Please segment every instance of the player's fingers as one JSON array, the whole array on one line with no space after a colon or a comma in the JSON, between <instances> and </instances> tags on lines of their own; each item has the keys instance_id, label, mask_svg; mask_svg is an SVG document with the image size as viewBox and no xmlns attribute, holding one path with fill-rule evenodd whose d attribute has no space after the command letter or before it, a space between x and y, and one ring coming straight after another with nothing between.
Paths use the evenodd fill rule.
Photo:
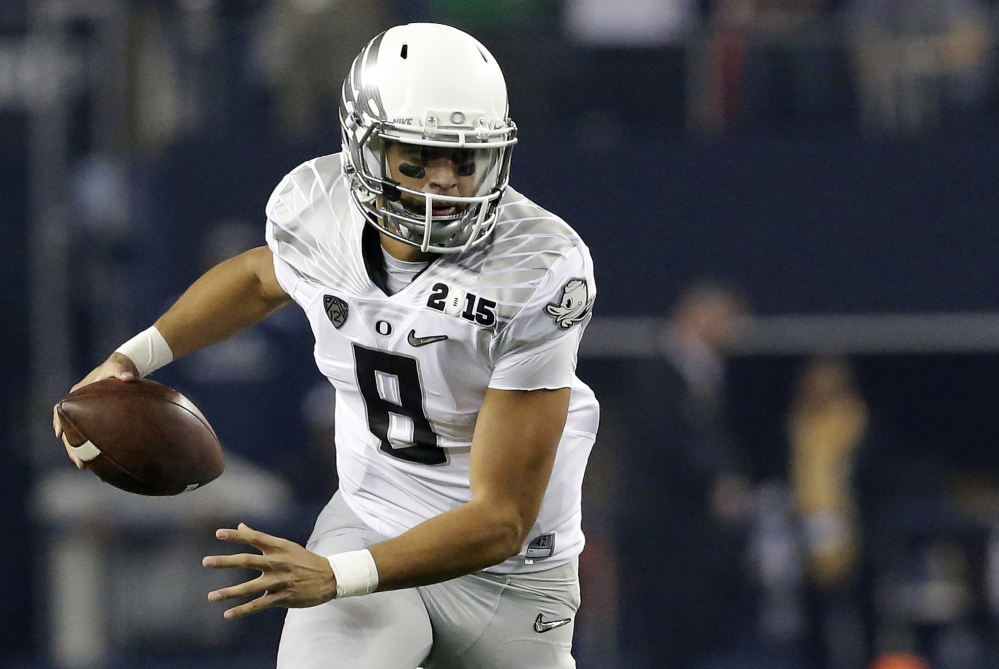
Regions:
<instances>
[{"instance_id":1,"label":"player's fingers","mask_svg":"<svg viewBox=\"0 0 999 669\"><path fill-rule=\"evenodd\" d=\"M244 597L260 593L277 592L280 588L271 577L260 576L250 581L214 591L210 592L208 596L209 601L215 602L222 601L238 597Z\"/></svg>"},{"instance_id":2,"label":"player's fingers","mask_svg":"<svg viewBox=\"0 0 999 669\"><path fill-rule=\"evenodd\" d=\"M240 523L236 529L219 529L216 534L217 538L226 541L233 541L250 545L262 550L267 549L279 548L283 546L286 540L258 531L252 529L244 523Z\"/></svg>"},{"instance_id":3,"label":"player's fingers","mask_svg":"<svg viewBox=\"0 0 999 669\"><path fill-rule=\"evenodd\" d=\"M109 367L110 375L125 381L134 381L139 379L138 371L134 362L127 356L115 351L108 359L105 364Z\"/></svg>"},{"instance_id":4,"label":"player's fingers","mask_svg":"<svg viewBox=\"0 0 999 669\"><path fill-rule=\"evenodd\" d=\"M135 381L140 378L136 366L130 358L116 352L103 363L92 371L79 382L71 386L70 393L82 387L104 379L114 377L126 381ZM55 435L58 439L63 436L63 430L59 420L56 404L53 408L53 427Z\"/></svg>"},{"instance_id":5,"label":"player's fingers","mask_svg":"<svg viewBox=\"0 0 999 669\"><path fill-rule=\"evenodd\" d=\"M125 355L115 352L110 357L84 377L81 381L71 387L70 393L84 386L112 377L127 381L134 381L140 378L138 371L133 361Z\"/></svg>"},{"instance_id":6,"label":"player's fingers","mask_svg":"<svg viewBox=\"0 0 999 669\"><path fill-rule=\"evenodd\" d=\"M247 616L277 605L282 601L282 597L280 593L272 593L266 592L263 596L245 604L228 610L224 613L224 617L228 619L235 619Z\"/></svg>"},{"instance_id":7,"label":"player's fingers","mask_svg":"<svg viewBox=\"0 0 999 669\"><path fill-rule=\"evenodd\" d=\"M62 427L58 415L58 411L57 406L53 406L53 427L56 438L61 438L63 433Z\"/></svg>"},{"instance_id":8,"label":"player's fingers","mask_svg":"<svg viewBox=\"0 0 999 669\"><path fill-rule=\"evenodd\" d=\"M270 563L268 558L262 555L241 553L241 554L208 556L203 559L202 563L205 568L246 568L264 571L268 568Z\"/></svg>"},{"instance_id":9,"label":"player's fingers","mask_svg":"<svg viewBox=\"0 0 999 669\"><path fill-rule=\"evenodd\" d=\"M80 381L71 387L70 392L74 392L80 388L105 378L111 374L102 373L104 365L101 365L93 370Z\"/></svg>"}]
</instances>

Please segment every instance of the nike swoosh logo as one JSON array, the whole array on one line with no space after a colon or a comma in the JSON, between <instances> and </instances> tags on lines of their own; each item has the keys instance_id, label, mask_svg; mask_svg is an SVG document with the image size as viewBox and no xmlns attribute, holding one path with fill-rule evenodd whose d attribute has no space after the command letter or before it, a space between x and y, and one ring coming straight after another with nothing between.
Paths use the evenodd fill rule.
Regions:
<instances>
[{"instance_id":1,"label":"nike swoosh logo","mask_svg":"<svg viewBox=\"0 0 999 669\"><path fill-rule=\"evenodd\" d=\"M411 330L408 336L408 343L414 347L418 347L448 339L448 335L436 335L425 337L416 337L415 330Z\"/></svg>"},{"instance_id":2,"label":"nike swoosh logo","mask_svg":"<svg viewBox=\"0 0 999 669\"><path fill-rule=\"evenodd\" d=\"M538 614L538 615L534 622L534 630L539 633L543 633L565 625L571 622L571 618L549 621L543 621L543 614Z\"/></svg>"}]
</instances>

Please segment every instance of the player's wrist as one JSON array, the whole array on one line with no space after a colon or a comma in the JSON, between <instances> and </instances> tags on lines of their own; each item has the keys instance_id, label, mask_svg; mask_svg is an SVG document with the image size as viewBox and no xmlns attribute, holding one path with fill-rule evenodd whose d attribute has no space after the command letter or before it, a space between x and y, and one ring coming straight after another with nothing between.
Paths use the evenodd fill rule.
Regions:
<instances>
[{"instance_id":1,"label":"player's wrist","mask_svg":"<svg viewBox=\"0 0 999 669\"><path fill-rule=\"evenodd\" d=\"M377 567L371 554L366 548L362 550L341 553L326 557L332 568L336 584L336 593L335 598L339 599L347 597L369 594L377 589L379 582Z\"/></svg>"},{"instance_id":2,"label":"player's wrist","mask_svg":"<svg viewBox=\"0 0 999 669\"><path fill-rule=\"evenodd\" d=\"M130 359L140 377L144 377L174 360L172 349L155 325L134 336L114 351Z\"/></svg>"}]
</instances>

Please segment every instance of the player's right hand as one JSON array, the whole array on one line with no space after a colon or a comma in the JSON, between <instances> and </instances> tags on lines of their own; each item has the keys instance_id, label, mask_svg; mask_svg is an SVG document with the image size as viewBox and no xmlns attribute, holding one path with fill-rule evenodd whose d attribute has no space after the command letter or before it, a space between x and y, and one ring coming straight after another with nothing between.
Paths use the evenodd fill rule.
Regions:
<instances>
[{"instance_id":1,"label":"player's right hand","mask_svg":"<svg viewBox=\"0 0 999 669\"><path fill-rule=\"evenodd\" d=\"M123 354L115 352L103 363L93 370L83 379L72 387L70 393L86 385L108 378L114 377L126 381L134 381L140 378L136 367L132 360ZM67 453L78 469L83 469L85 465L73 452L71 447L64 435L62 427L58 417L57 407L53 406L53 425L55 436L63 440Z\"/></svg>"}]
</instances>

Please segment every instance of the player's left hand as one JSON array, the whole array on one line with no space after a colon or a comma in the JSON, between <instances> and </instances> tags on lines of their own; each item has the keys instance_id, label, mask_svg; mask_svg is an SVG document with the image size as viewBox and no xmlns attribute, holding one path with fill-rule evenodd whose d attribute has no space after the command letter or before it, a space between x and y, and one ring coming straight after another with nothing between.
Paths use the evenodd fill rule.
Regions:
<instances>
[{"instance_id":1,"label":"player's left hand","mask_svg":"<svg viewBox=\"0 0 999 669\"><path fill-rule=\"evenodd\" d=\"M303 608L325 603L336 596L336 582L329 561L294 542L251 529L241 522L237 529L219 529L216 533L217 539L249 545L260 550L261 554L244 554L207 556L203 560L203 566L209 568L247 568L261 571L260 576L244 583L208 593L208 600L214 602L263 593L248 603L226 610L223 617L233 619L243 617L271 607Z\"/></svg>"}]
</instances>

